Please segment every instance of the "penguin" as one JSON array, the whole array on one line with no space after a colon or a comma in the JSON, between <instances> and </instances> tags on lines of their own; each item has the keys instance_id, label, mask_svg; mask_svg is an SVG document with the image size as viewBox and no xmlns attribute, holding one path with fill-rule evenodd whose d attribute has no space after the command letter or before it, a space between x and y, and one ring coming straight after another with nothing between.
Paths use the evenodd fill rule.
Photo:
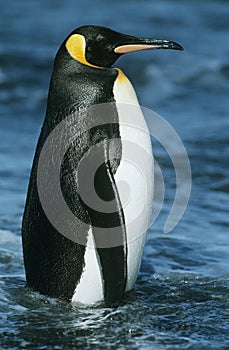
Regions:
<instances>
[{"instance_id":1,"label":"penguin","mask_svg":"<svg viewBox=\"0 0 229 350\"><path fill-rule=\"evenodd\" d=\"M146 236L147 226L151 216L154 179L153 159L150 136L134 89L130 81L120 68L112 67L116 60L124 54L141 50L156 49L166 49L183 50L182 46L173 41L141 38L123 34L105 27L88 25L77 28L71 32L61 45L56 55L49 90L46 114L39 138L33 162L22 223L22 237L24 262L27 286L33 290L49 296L86 305L102 303L107 307L115 308L119 306L125 293L133 288L138 275ZM60 184L63 197L70 210L79 220L79 225L73 228L72 239L63 234L49 218L40 197L38 186L38 177L39 163L42 150L51 134L68 116L75 114L77 118L77 137L71 143L63 157L60 174ZM141 188L139 173L127 160L131 143L151 155L146 163L144 173L148 185L147 190ZM93 182L97 196L109 206L109 212L97 210L85 201L81 191L87 191L87 176L96 159L99 165L95 172ZM137 111L135 117L139 122L142 128L133 128L125 124L125 105L135 106ZM99 123L101 114L89 109L94 106L106 106L107 121ZM101 245L102 237L114 239L114 244ZM123 180L127 185L131 184L132 193L127 196L127 191L123 189ZM51 175L47 169L43 175L52 180ZM128 209L124 204L126 196L130 199ZM54 212L58 204L54 201L52 204ZM50 197L52 197L52 186L49 186ZM62 221L61 210L58 216ZM80 242L79 237L84 238ZM86 159L83 163L82 158Z\"/></svg>"}]
</instances>

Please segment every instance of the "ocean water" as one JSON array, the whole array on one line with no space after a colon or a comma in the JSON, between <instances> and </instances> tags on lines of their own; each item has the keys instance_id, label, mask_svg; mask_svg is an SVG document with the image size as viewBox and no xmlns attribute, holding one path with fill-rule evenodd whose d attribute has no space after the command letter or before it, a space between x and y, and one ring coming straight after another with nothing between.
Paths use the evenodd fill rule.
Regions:
<instances>
[{"instance_id":1,"label":"ocean water","mask_svg":"<svg viewBox=\"0 0 229 350\"><path fill-rule=\"evenodd\" d=\"M229 349L229 211L228 202L229 102L229 67L228 58L229 2L221 0L177 1L164 0L157 2L149 0L139 1L85 1L80 3L72 0L60 1L21 0L16 2L1 2L0 24L0 186L0 349L7 349L135 349L171 349ZM183 218L172 232L165 234L162 230L174 199L175 175L171 161L161 146L154 140L155 157L161 167L165 182L165 200L161 213L149 231L140 273L134 290L126 295L122 305L116 310L100 307L82 308L34 293L26 288L21 245L21 221L33 155L45 112L47 92L54 57L59 45L71 30L83 24L100 24L128 34L174 40L184 45L184 52L152 51L128 54L116 63L128 74L136 89L142 106L152 109L165 118L178 133L188 152L192 170L192 190L190 200Z\"/></svg>"}]
</instances>

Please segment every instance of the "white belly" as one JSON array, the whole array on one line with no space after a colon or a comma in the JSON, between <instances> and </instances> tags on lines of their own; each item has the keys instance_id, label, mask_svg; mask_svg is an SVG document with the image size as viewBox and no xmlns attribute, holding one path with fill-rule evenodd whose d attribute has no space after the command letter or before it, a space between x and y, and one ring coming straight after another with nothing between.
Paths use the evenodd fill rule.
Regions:
<instances>
[{"instance_id":1,"label":"white belly","mask_svg":"<svg viewBox=\"0 0 229 350\"><path fill-rule=\"evenodd\" d=\"M149 132L143 115L139 106L138 100L134 90L130 82L120 70L120 78L116 80L113 91L118 110L120 129L120 134L122 142L122 159L115 175L115 181L117 185L119 194L124 211L127 235L128 248L127 249L127 282L126 291L132 288L137 278L146 237L146 232L149 226L152 209L154 172L153 169L153 159L151 142Z\"/></svg>"},{"instance_id":2,"label":"white belly","mask_svg":"<svg viewBox=\"0 0 229 350\"><path fill-rule=\"evenodd\" d=\"M72 301L84 304L92 304L103 300L103 285L100 265L99 263L99 259L96 248L95 248L93 236L91 228L90 227L87 245L84 258L85 265L83 271L81 278L77 286L73 296Z\"/></svg>"}]
</instances>

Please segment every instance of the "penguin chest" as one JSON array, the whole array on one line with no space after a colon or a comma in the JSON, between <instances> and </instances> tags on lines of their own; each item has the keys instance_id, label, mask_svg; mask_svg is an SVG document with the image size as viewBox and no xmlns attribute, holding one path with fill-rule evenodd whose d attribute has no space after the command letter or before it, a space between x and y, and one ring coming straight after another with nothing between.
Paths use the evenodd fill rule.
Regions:
<instances>
[{"instance_id":1,"label":"penguin chest","mask_svg":"<svg viewBox=\"0 0 229 350\"><path fill-rule=\"evenodd\" d=\"M116 106L118 112L119 126L122 148L122 155L120 163L115 175L115 180L124 213L127 236L127 283L126 290L130 290L133 286L136 280L139 270L146 237L146 232L149 226L152 208L153 192L153 158L150 134L133 87L127 77L119 70L119 75L114 85L114 90L113 90Z\"/></svg>"}]
</instances>

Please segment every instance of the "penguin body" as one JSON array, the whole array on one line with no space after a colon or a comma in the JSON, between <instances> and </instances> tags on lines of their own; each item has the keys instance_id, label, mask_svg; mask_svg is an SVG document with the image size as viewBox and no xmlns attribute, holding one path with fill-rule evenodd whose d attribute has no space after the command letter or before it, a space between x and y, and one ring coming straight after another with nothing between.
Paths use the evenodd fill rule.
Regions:
<instances>
[{"instance_id":1,"label":"penguin body","mask_svg":"<svg viewBox=\"0 0 229 350\"><path fill-rule=\"evenodd\" d=\"M149 154L152 153L149 133L134 90L128 79L120 69L110 67L122 53L143 49L158 48L182 49L179 45L173 42L137 38L118 33L104 27L84 26L73 31L64 42L57 53L50 85L46 115L39 139L32 168L22 226L23 248L27 285L33 289L47 295L86 304L104 301L106 306L116 307L121 303L124 293L132 288L138 275L148 224L151 213L153 186L153 157L144 166L143 173L146 178L147 188L141 182L139 170L128 162L129 144L135 144ZM76 129L80 136L72 142L65 155L61 165L60 184L64 199L71 211L81 222L72 234L73 239L68 238L51 223L40 198L37 181L39 160L43 148L48 138L58 125L77 111ZM94 185L97 196L110 205L110 212L97 211L82 199L82 190L87 192L87 175L95 160L100 164L95 174ZM134 119L139 122L139 129L125 123L125 108L127 104L135 106ZM105 116L99 113L91 114L90 107L106 104ZM122 180L136 190L126 198L127 191L123 188ZM103 244L103 238L111 237L112 244ZM84 237L84 242L79 241L78 237ZM98 126L92 126L95 118ZM60 137L64 141L64 129ZM53 144L53 154L57 151ZM123 203L129 200L128 207ZM51 176L47 169L47 178ZM114 234L109 235L113 228ZM108 118L104 124L104 117Z\"/></svg>"}]
</instances>

